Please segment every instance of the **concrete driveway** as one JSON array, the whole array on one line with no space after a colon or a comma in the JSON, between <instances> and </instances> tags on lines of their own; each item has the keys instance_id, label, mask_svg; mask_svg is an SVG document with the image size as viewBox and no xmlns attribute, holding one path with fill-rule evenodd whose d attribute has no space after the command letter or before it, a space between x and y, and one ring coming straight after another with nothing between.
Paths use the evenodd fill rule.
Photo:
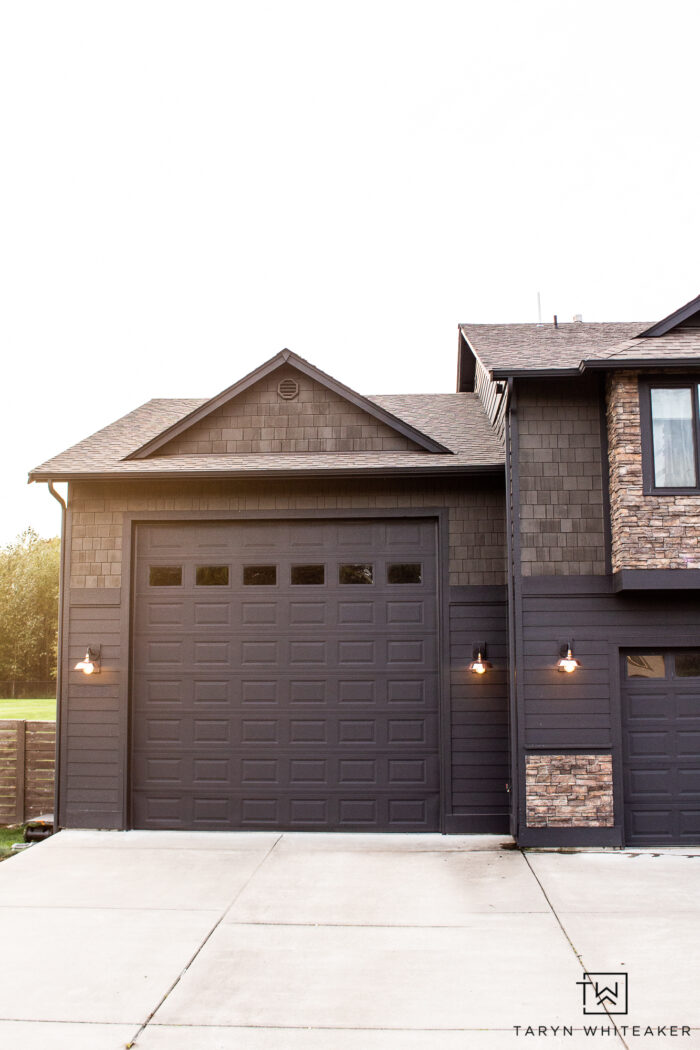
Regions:
<instances>
[{"instance_id":1,"label":"concrete driveway","mask_svg":"<svg viewBox=\"0 0 700 1050\"><path fill-rule=\"evenodd\" d=\"M65 831L0 865L0 1048L24 1050L286 1050L497 1050L521 1047L700 1047L700 849L648 852L522 853L502 848L509 841L491 837ZM582 987L583 965L591 973L629 974L629 1012L621 1015L622 977L605 978L602 1008L591 985ZM583 1012L584 990L589 1008L609 1010L611 1015Z\"/></svg>"}]
</instances>

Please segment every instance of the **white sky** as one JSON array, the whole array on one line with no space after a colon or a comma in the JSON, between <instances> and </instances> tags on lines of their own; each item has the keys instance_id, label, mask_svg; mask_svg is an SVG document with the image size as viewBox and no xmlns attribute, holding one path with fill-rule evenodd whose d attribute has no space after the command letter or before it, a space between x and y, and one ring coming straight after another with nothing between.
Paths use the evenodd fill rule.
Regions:
<instances>
[{"instance_id":1,"label":"white sky","mask_svg":"<svg viewBox=\"0 0 700 1050\"><path fill-rule=\"evenodd\" d=\"M30 524L47 536L59 531L58 508L43 485L26 487L27 470L152 397L211 396L286 346L365 394L454 390L458 321L535 321L538 289L546 319L657 320L698 293L698 60L700 6L693 0L499 1L356 0L351 4L292 0L84 3L34 1L0 6L0 318L2 394L0 545Z\"/></svg>"}]
</instances>

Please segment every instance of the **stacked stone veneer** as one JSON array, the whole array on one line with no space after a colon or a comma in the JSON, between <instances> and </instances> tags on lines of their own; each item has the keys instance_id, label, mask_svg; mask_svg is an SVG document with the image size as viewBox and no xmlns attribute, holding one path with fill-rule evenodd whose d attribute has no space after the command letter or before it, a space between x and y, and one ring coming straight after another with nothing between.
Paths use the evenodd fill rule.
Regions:
<instances>
[{"instance_id":1,"label":"stacked stone veneer","mask_svg":"<svg viewBox=\"0 0 700 1050\"><path fill-rule=\"evenodd\" d=\"M603 498L603 477L601 443L601 394L597 381L583 380L518 384L517 411L519 438L517 451L520 491L520 535L522 572L524 576L563 575L601 575L606 573Z\"/></svg>"},{"instance_id":2,"label":"stacked stone veneer","mask_svg":"<svg viewBox=\"0 0 700 1050\"><path fill-rule=\"evenodd\" d=\"M612 755L570 754L529 754L526 761L526 822L528 827L608 827L614 824L613 809Z\"/></svg>"},{"instance_id":3,"label":"stacked stone veneer","mask_svg":"<svg viewBox=\"0 0 700 1050\"><path fill-rule=\"evenodd\" d=\"M123 512L172 511L230 511L234 519L237 512L308 511L310 517L323 510L368 509L379 517L383 509L448 507L450 584L455 585L504 585L506 561L504 492L499 482L435 481L430 479L346 481L340 479L243 483L236 481L172 481L133 483L72 483L69 494L70 521L71 587L120 588L122 581Z\"/></svg>"},{"instance_id":4,"label":"stacked stone veneer","mask_svg":"<svg viewBox=\"0 0 700 1050\"><path fill-rule=\"evenodd\" d=\"M638 373L614 373L608 380L607 407L610 472L610 494L612 545L612 569L675 569L700 568L700 495L645 495L643 490L642 453Z\"/></svg>"},{"instance_id":5,"label":"stacked stone veneer","mask_svg":"<svg viewBox=\"0 0 700 1050\"><path fill-rule=\"evenodd\" d=\"M218 454L316 452L420 451L420 447L382 422L292 367L288 366L278 369L159 449L155 455ZM284 379L296 381L300 390L295 398L286 401L278 394L278 385Z\"/></svg>"}]
</instances>

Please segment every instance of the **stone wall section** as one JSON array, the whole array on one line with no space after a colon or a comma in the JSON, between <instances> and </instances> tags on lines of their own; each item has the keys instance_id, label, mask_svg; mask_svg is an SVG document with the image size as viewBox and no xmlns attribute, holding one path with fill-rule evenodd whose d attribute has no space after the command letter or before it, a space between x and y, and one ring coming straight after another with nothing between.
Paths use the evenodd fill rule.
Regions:
<instances>
[{"instance_id":1,"label":"stone wall section","mask_svg":"<svg viewBox=\"0 0 700 1050\"><path fill-rule=\"evenodd\" d=\"M519 436L517 453L520 489L520 532L522 572L524 576L575 575L604 575L606 571L602 452L601 447L601 392L596 380L577 379L570 381L520 382L517 387L517 413Z\"/></svg>"},{"instance_id":2,"label":"stone wall section","mask_svg":"<svg viewBox=\"0 0 700 1050\"><path fill-rule=\"evenodd\" d=\"M528 754L526 761L526 822L528 827L609 827L614 825L613 804L612 760L611 754Z\"/></svg>"},{"instance_id":3,"label":"stone wall section","mask_svg":"<svg viewBox=\"0 0 700 1050\"><path fill-rule=\"evenodd\" d=\"M79 482L70 484L69 505L71 516L71 587L112 588L121 587L123 526L124 511L231 511L234 518L237 511L308 510L310 518L320 510L370 509L380 517L383 509L442 507L449 508L449 564L451 585L504 585L506 564L505 505L502 483L498 480L369 480L315 479L296 482L290 479L254 483L235 481L170 481L97 483Z\"/></svg>"},{"instance_id":4,"label":"stone wall section","mask_svg":"<svg viewBox=\"0 0 700 1050\"><path fill-rule=\"evenodd\" d=\"M638 372L618 372L608 377L607 408L610 478L610 495L613 573L622 569L700 569L700 495L645 495L643 490L642 451Z\"/></svg>"},{"instance_id":5,"label":"stone wall section","mask_svg":"<svg viewBox=\"0 0 700 1050\"><path fill-rule=\"evenodd\" d=\"M314 452L420 451L420 446L395 431L389 426L304 374L289 366L283 366L230 401L157 451L157 456ZM284 400L278 392L278 384L285 379L296 381L300 390L292 400Z\"/></svg>"}]
</instances>

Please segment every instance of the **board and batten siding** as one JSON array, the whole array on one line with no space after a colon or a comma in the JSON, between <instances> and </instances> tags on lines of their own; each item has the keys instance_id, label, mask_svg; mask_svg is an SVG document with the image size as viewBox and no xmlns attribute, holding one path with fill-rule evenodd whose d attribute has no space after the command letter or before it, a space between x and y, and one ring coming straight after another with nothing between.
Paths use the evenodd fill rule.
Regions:
<instances>
[{"instance_id":1,"label":"board and batten siding","mask_svg":"<svg viewBox=\"0 0 700 1050\"><path fill-rule=\"evenodd\" d=\"M449 509L449 583L458 586L503 586L505 579L505 514L502 478L419 479L406 480L374 479L245 482L224 480L91 483L70 484L67 542L69 547L70 591L66 608L59 800L61 826L120 828L127 827L125 769L127 718L127 615L122 606L122 549L125 512L232 512L261 512L308 511L311 518L318 511L366 510L380 517L383 509L395 511L432 507ZM102 672L89 678L72 669L90 644L102 645ZM476 759L456 763L460 769Z\"/></svg>"}]
</instances>

